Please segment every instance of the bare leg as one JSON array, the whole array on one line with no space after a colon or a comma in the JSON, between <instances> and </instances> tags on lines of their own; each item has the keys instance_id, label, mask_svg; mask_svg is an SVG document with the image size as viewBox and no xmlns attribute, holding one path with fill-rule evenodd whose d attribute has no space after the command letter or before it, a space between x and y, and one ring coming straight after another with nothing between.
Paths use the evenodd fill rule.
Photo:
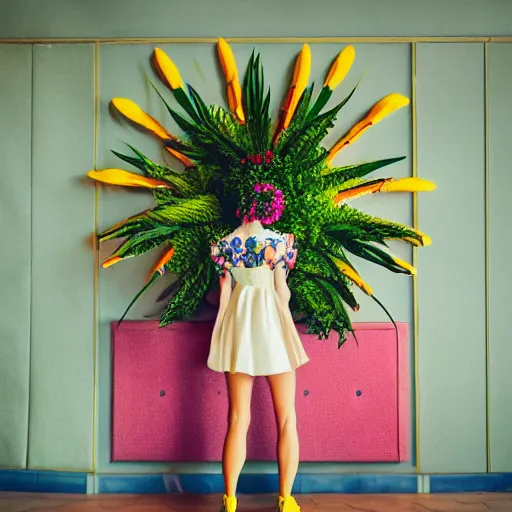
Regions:
<instances>
[{"instance_id":1,"label":"bare leg","mask_svg":"<svg viewBox=\"0 0 512 512\"><path fill-rule=\"evenodd\" d=\"M225 492L228 497L235 496L238 479L246 459L246 450L247 434L250 422L251 401L253 382L253 377L245 374L230 374L226 374L229 402L228 430L225 440L223 454L223 471L225 486Z\"/></svg>"},{"instance_id":2,"label":"bare leg","mask_svg":"<svg viewBox=\"0 0 512 512\"><path fill-rule=\"evenodd\" d=\"M299 442L298 438L295 405L296 381L295 372L291 372L267 377L271 390L276 418L278 434L277 453L279 476L279 492L281 497L285 498L291 495L292 487L298 470L299 458Z\"/></svg>"}]
</instances>

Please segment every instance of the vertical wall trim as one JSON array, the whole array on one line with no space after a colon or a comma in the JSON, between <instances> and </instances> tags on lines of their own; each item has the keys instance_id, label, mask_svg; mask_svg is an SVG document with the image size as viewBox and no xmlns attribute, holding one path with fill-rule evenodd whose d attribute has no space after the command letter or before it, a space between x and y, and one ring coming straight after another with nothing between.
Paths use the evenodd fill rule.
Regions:
<instances>
[{"instance_id":1,"label":"vertical wall trim","mask_svg":"<svg viewBox=\"0 0 512 512\"><path fill-rule=\"evenodd\" d=\"M415 401L415 441L416 469L419 474L421 472L420 439L420 409L419 404L420 400L419 389L419 366L418 349L419 327L418 283L418 278L416 273L413 277L413 334L414 356L414 379ZM414 41L411 45L411 103L412 125L411 129L412 137L412 173L413 177L417 177L418 173L417 166L417 108L416 85L416 50L417 45ZM414 229L418 229L418 197L417 193L413 193L413 225ZM418 258L417 247L413 246L413 266L416 268L418 264Z\"/></svg>"},{"instance_id":2,"label":"vertical wall trim","mask_svg":"<svg viewBox=\"0 0 512 512\"><path fill-rule=\"evenodd\" d=\"M32 327L33 305L33 216L33 179L34 127L34 46L32 43L31 48L31 83L30 110L31 114L30 123L30 173L31 177L30 182L30 203L29 207L30 211L30 269L29 267L30 281L29 290L30 296L29 328L29 350L28 373L27 377L28 381L27 427L27 442L25 467L28 468L29 464L30 440L30 426L31 410L30 406L31 402L30 398L31 388L32 362Z\"/></svg>"},{"instance_id":3,"label":"vertical wall trim","mask_svg":"<svg viewBox=\"0 0 512 512\"><path fill-rule=\"evenodd\" d=\"M92 468L94 473L96 471L97 459L97 445L98 427L97 423L98 419L97 408L98 382L98 373L97 369L98 365L97 356L99 292L98 286L99 280L98 272L99 264L99 245L97 236L99 205L99 187L96 181L94 183L94 201L93 224L93 249L94 255L93 262L94 266L93 277L94 281L93 286L93 357L93 429L92 452ZM95 42L94 47L93 74L94 86L94 113L93 168L97 169L98 136L99 118L99 43Z\"/></svg>"},{"instance_id":4,"label":"vertical wall trim","mask_svg":"<svg viewBox=\"0 0 512 512\"><path fill-rule=\"evenodd\" d=\"M487 463L487 473L492 472L491 455L491 422L490 371L490 327L489 323L490 311L490 269L489 265L490 251L489 208L490 204L489 199L490 187L489 164L490 148L489 123L489 43L484 43L484 90L485 112L484 137L485 137L485 169L484 188L485 192L484 207L485 229L485 349L486 371L486 441Z\"/></svg>"}]
</instances>

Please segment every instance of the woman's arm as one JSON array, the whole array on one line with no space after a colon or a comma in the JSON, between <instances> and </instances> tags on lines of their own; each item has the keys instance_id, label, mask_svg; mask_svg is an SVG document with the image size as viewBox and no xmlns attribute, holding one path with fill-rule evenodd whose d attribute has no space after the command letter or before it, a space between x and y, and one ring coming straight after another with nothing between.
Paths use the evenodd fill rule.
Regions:
<instances>
[{"instance_id":1,"label":"woman's arm","mask_svg":"<svg viewBox=\"0 0 512 512\"><path fill-rule=\"evenodd\" d=\"M287 270L283 262L282 262L274 268L274 278L275 288L279 299L283 306L288 306L291 297L291 293L287 283Z\"/></svg>"},{"instance_id":2,"label":"woman's arm","mask_svg":"<svg viewBox=\"0 0 512 512\"><path fill-rule=\"evenodd\" d=\"M218 318L223 318L223 317L228 305L232 290L232 278L231 274L228 270L224 270L223 276L222 274L219 279L220 291L219 310L218 314Z\"/></svg>"}]
</instances>

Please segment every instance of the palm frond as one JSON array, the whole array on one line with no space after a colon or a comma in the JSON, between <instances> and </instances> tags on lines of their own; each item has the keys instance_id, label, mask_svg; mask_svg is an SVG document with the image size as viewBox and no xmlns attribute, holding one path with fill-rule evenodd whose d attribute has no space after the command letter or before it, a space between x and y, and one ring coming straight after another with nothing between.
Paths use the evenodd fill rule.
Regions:
<instances>
[{"instance_id":1,"label":"palm frond","mask_svg":"<svg viewBox=\"0 0 512 512\"><path fill-rule=\"evenodd\" d=\"M117 258L126 259L141 255L153 249L158 247L171 239L173 234L181 229L181 226L177 225L170 226L166 225L160 225L145 231L140 231L125 240L112 254L110 258L116 257Z\"/></svg>"},{"instance_id":2,"label":"palm frond","mask_svg":"<svg viewBox=\"0 0 512 512\"><path fill-rule=\"evenodd\" d=\"M361 178L379 169L403 160L406 157L398 157L360 164L348 166L332 168L325 168L322 173L322 186L323 190L333 189L344 184L348 181Z\"/></svg>"}]
</instances>

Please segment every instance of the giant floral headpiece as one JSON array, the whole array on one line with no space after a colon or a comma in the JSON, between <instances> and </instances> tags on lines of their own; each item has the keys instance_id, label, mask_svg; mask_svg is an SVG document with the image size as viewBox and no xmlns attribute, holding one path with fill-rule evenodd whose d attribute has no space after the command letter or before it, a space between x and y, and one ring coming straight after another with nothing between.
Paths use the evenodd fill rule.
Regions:
<instances>
[{"instance_id":1,"label":"giant floral headpiece","mask_svg":"<svg viewBox=\"0 0 512 512\"><path fill-rule=\"evenodd\" d=\"M311 332L323 339L333 330L339 333L339 346L353 329L345 305L356 311L360 308L351 286L356 286L379 303L369 285L362 280L351 260L353 254L397 273L411 275L416 272L412 266L388 253L387 240L399 240L414 246L429 245L428 236L408 226L370 216L348 205L347 201L375 192L413 192L434 190L435 184L418 178L364 178L374 171L403 159L399 157L339 167L330 165L334 157L385 117L410 103L404 96L394 93L384 97L331 148L324 148L321 144L342 108L349 101L356 88L340 103L325 110L333 91L346 76L355 58L355 48L347 45L334 61L318 94L308 85L311 63L310 46L304 45L297 58L291 84L275 122L269 117L270 92L265 90L263 69L260 56L252 53L241 85L232 49L223 38L217 43L220 61L226 80L229 109L214 105L207 106L193 87L184 83L174 63L161 49L154 49L154 62L161 79L173 94L182 111L172 108L161 93L157 92L184 135L178 137L128 99L116 98L111 101L119 112L160 139L166 150L182 164L185 169L177 170L152 161L131 145L132 155L115 154L142 174L118 169L93 170L87 173L92 179L114 185L142 187L153 190L156 206L127 219L99 234L99 241L120 238L123 242L104 263L104 267L160 247L164 250L148 281L134 300L164 273L175 273L176 279L160 299L168 302L160 318L161 327L194 315L206 293L217 284L216 268L210 256L210 245L228 234L240 221L238 207L255 194L271 192L274 200L284 199L287 206L272 204L269 219L279 231L294 234L299 250L296 265L289 277L293 308L302 315ZM263 215L249 210L244 215Z\"/></svg>"}]
</instances>

